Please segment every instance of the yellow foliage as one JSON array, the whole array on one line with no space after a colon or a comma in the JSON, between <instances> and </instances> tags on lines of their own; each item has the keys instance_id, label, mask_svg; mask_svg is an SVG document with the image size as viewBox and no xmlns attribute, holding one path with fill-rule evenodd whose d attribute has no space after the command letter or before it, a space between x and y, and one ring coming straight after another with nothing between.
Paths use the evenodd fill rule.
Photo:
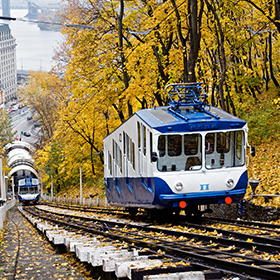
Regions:
<instances>
[{"instance_id":1,"label":"yellow foliage","mask_svg":"<svg viewBox=\"0 0 280 280\"><path fill-rule=\"evenodd\" d=\"M280 195L280 158L279 145L278 141L270 143L266 143L256 146L256 156L250 159L250 163L248 169L248 174L250 178L258 179L260 182L254 194L262 194L266 195L270 194L275 195ZM264 197L256 197L251 201L258 205L280 207L280 197L276 197L268 200L270 202L266 202ZM251 196L251 188L248 188L245 198L249 199Z\"/></svg>"},{"instance_id":2,"label":"yellow foliage","mask_svg":"<svg viewBox=\"0 0 280 280\"><path fill-rule=\"evenodd\" d=\"M174 8L171 1L146 1L142 2L124 1L126 15L120 19L120 1L73 1L67 0L60 16L65 23L92 25L91 29L66 27L63 31L65 42L56 55L60 62L56 69L63 69L64 76L62 80L56 74L31 73L30 81L24 92L26 102L37 110L44 129L45 137L44 144L37 153L37 164L42 173L45 184L49 187L51 178L62 188L70 187L71 191L77 186L79 166L83 171L83 177L86 185L93 186L96 180L102 182L103 164L100 154L103 148L103 138L129 117L131 113L143 108L166 105L169 99L164 94L164 86L169 83L185 82L190 72L189 66L192 47L190 39L191 29L188 11L188 2L183 0L175 1L178 9ZM256 99L261 100L259 92L263 91L268 55L269 32L256 32L275 28L264 15L275 12L271 1L253 1L265 12L255 9L245 1L234 2L226 0L214 3L224 40L226 74L223 88L229 112L234 106L237 114L250 113L256 104ZM222 57L221 52L221 35L218 31L217 18L202 2L198 2L198 11L202 21L197 22L197 39L201 38L196 66L196 78L203 83L210 96L209 101L212 105L219 106L221 98L218 86L221 76ZM279 193L279 168L277 164L279 157L276 146L267 152L266 144L257 148L257 157L251 160L249 175L261 180L258 192ZM279 45L278 34L275 31L272 51L274 65L278 65L278 53ZM279 110L280 98L275 96L273 106Z\"/></svg>"}]
</instances>

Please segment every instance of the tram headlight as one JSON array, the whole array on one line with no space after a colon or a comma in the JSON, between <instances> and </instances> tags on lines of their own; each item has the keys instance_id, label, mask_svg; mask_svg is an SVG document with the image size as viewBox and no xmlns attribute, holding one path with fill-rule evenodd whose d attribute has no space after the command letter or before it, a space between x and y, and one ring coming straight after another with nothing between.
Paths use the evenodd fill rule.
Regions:
<instances>
[{"instance_id":1,"label":"tram headlight","mask_svg":"<svg viewBox=\"0 0 280 280\"><path fill-rule=\"evenodd\" d=\"M230 188L234 187L235 183L233 179L231 178L229 178L226 183L226 185Z\"/></svg>"},{"instance_id":2,"label":"tram headlight","mask_svg":"<svg viewBox=\"0 0 280 280\"><path fill-rule=\"evenodd\" d=\"M177 182L175 186L175 188L177 191L181 191L183 188L183 184L181 182Z\"/></svg>"}]
</instances>

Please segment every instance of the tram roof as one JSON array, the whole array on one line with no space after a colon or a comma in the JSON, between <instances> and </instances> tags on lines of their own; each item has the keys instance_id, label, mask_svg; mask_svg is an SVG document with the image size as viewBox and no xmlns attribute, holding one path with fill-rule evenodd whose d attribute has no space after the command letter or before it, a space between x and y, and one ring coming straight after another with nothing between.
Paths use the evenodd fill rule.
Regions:
<instances>
[{"instance_id":1,"label":"tram roof","mask_svg":"<svg viewBox=\"0 0 280 280\"><path fill-rule=\"evenodd\" d=\"M22 170L26 170L32 172L37 178L39 177L37 171L33 168L27 165L21 164L23 165L18 165L10 170L10 171L8 175L9 176L11 176L18 171Z\"/></svg>"},{"instance_id":2,"label":"tram roof","mask_svg":"<svg viewBox=\"0 0 280 280\"><path fill-rule=\"evenodd\" d=\"M29 153L17 153L11 154L9 153L8 161L8 165L10 166L14 163L13 162L20 160L24 162L25 161L29 162L34 163L34 159L31 157Z\"/></svg>"},{"instance_id":3,"label":"tram roof","mask_svg":"<svg viewBox=\"0 0 280 280\"><path fill-rule=\"evenodd\" d=\"M180 111L176 111L171 109L171 107L157 107L150 109L144 109L134 113L141 118L148 125L153 128L163 133L169 132L191 131L212 130L235 129L241 128L245 126L246 122L218 108L212 106L208 106L203 110L197 110L192 107L180 107Z\"/></svg>"},{"instance_id":4,"label":"tram roof","mask_svg":"<svg viewBox=\"0 0 280 280\"><path fill-rule=\"evenodd\" d=\"M15 140L11 143L9 143L5 146L5 150L10 150L19 148L20 149L27 149L29 151L33 151L34 149L34 148L30 143L23 141Z\"/></svg>"}]
</instances>

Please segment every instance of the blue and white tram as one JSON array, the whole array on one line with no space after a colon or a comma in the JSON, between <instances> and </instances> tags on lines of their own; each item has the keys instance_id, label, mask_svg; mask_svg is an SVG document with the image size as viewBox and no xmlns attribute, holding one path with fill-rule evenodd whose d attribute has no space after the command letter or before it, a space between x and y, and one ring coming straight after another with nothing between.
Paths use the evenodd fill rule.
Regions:
<instances>
[{"instance_id":1,"label":"blue and white tram","mask_svg":"<svg viewBox=\"0 0 280 280\"><path fill-rule=\"evenodd\" d=\"M23 179L18 180L18 196L19 202L26 204L31 203L37 203L39 200L40 195L39 190L39 181L37 178L33 178L30 176L25 176L25 178Z\"/></svg>"},{"instance_id":2,"label":"blue and white tram","mask_svg":"<svg viewBox=\"0 0 280 280\"><path fill-rule=\"evenodd\" d=\"M110 205L115 206L125 207L131 210L139 208L154 209L168 209L173 212L181 209L190 210L197 209L199 205L203 205L239 202L243 198L248 184L246 147L249 146L247 141L248 129L246 122L224 111L206 104L206 96L199 82L194 84L172 84L167 86L165 91L170 97L170 106L145 109L137 112L104 139L104 174L107 200Z\"/></svg>"}]
</instances>

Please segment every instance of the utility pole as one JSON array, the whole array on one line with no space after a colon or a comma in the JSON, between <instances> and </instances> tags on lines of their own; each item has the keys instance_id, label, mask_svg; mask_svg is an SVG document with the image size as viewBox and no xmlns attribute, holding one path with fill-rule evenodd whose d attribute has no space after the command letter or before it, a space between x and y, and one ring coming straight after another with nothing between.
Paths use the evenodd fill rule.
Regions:
<instances>
[{"instance_id":1,"label":"utility pole","mask_svg":"<svg viewBox=\"0 0 280 280\"><path fill-rule=\"evenodd\" d=\"M51 202L53 202L53 179L51 174Z\"/></svg>"},{"instance_id":2,"label":"utility pole","mask_svg":"<svg viewBox=\"0 0 280 280\"><path fill-rule=\"evenodd\" d=\"M13 175L11 179L12 183L12 200L16 199L15 198L14 184L14 179Z\"/></svg>"},{"instance_id":3,"label":"utility pole","mask_svg":"<svg viewBox=\"0 0 280 280\"><path fill-rule=\"evenodd\" d=\"M1 200L5 199L4 198L3 194L4 194L3 184L3 180L2 167L2 155L0 155L0 177L1 175L0 180L1 187L0 185L1 189L0 187L1 193Z\"/></svg>"},{"instance_id":4,"label":"utility pole","mask_svg":"<svg viewBox=\"0 0 280 280\"><path fill-rule=\"evenodd\" d=\"M2 201L6 201L6 194L5 179L5 172L3 172L2 161L2 155L0 155L0 175L1 179L0 177L1 189L1 199Z\"/></svg>"},{"instance_id":5,"label":"utility pole","mask_svg":"<svg viewBox=\"0 0 280 280\"><path fill-rule=\"evenodd\" d=\"M80 168L80 204L81 206L83 202L82 193L82 169L80 166L79 170Z\"/></svg>"}]
</instances>

